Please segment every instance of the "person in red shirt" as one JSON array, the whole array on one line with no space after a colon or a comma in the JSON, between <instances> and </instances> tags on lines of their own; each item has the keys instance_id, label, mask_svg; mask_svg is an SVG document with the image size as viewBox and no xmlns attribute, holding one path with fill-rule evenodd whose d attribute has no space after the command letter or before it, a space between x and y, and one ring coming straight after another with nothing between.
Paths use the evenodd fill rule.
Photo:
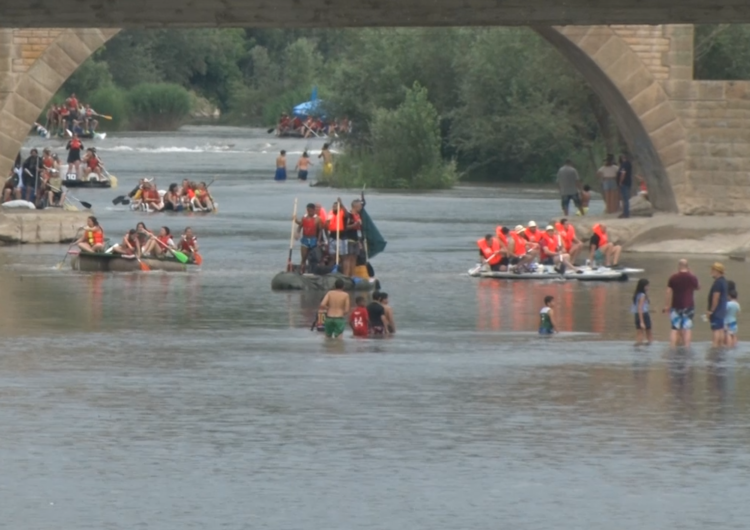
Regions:
<instances>
[{"instance_id":1,"label":"person in red shirt","mask_svg":"<svg viewBox=\"0 0 750 530\"><path fill-rule=\"evenodd\" d=\"M351 313L349 319L349 323L353 331L354 337L367 337L369 334L369 317L364 297L360 296L355 299L356 307Z\"/></svg>"}]
</instances>

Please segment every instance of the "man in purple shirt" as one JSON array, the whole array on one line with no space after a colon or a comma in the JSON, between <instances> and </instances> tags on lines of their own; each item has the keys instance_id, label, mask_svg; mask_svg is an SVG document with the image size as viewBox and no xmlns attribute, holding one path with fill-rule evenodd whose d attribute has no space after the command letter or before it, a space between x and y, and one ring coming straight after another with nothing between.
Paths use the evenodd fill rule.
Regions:
<instances>
[{"instance_id":1,"label":"man in purple shirt","mask_svg":"<svg viewBox=\"0 0 750 530\"><path fill-rule=\"evenodd\" d=\"M690 348L691 337L693 324L692 320L695 312L694 292L699 289L698 279L690 272L687 260L681 259L678 263L678 271L669 278L666 294L664 313L669 312L671 323L671 330L670 339L671 347L677 347L679 339L682 339L682 346Z\"/></svg>"}]
</instances>

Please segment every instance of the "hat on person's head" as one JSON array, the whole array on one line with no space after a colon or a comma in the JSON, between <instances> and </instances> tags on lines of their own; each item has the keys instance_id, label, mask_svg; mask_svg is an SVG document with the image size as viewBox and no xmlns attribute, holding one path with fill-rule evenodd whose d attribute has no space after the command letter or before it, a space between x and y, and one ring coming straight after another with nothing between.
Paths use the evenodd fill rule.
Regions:
<instances>
[{"instance_id":1,"label":"hat on person's head","mask_svg":"<svg viewBox=\"0 0 750 530\"><path fill-rule=\"evenodd\" d=\"M552 225L548 225L545 230L546 231L550 231L550 230L554 231L554 227Z\"/></svg>"},{"instance_id":2,"label":"hat on person's head","mask_svg":"<svg viewBox=\"0 0 750 530\"><path fill-rule=\"evenodd\" d=\"M724 274L725 270L724 266L721 262L716 262L712 265L711 269L716 271L722 274Z\"/></svg>"},{"instance_id":3,"label":"hat on person's head","mask_svg":"<svg viewBox=\"0 0 750 530\"><path fill-rule=\"evenodd\" d=\"M531 220L528 224L528 227L537 227L537 225L535 221Z\"/></svg>"},{"instance_id":4,"label":"hat on person's head","mask_svg":"<svg viewBox=\"0 0 750 530\"><path fill-rule=\"evenodd\" d=\"M517 225L514 229L515 232L519 232L524 230L524 227L521 225Z\"/></svg>"}]
</instances>

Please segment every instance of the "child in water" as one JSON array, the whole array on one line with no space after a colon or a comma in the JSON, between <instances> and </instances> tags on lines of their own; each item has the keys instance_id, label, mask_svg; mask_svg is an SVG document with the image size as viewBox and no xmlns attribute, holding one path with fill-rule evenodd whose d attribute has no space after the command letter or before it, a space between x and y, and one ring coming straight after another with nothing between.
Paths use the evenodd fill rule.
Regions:
<instances>
[{"instance_id":1,"label":"child in water","mask_svg":"<svg viewBox=\"0 0 750 530\"><path fill-rule=\"evenodd\" d=\"M540 311L540 320L539 335L551 335L557 332L554 320L554 297L549 295L544 298L544 306Z\"/></svg>"},{"instance_id":2,"label":"child in water","mask_svg":"<svg viewBox=\"0 0 750 530\"><path fill-rule=\"evenodd\" d=\"M349 323L353 331L353 335L356 337L369 337L369 316L367 311L365 297L359 296L355 299L356 307L351 313L349 319Z\"/></svg>"},{"instance_id":3,"label":"child in water","mask_svg":"<svg viewBox=\"0 0 750 530\"><path fill-rule=\"evenodd\" d=\"M642 278L638 282L633 297L633 303L631 308L631 312L634 316L636 331L636 345L642 345L644 337L646 340L646 344L651 344L652 340L652 326L649 312L650 308L650 302L648 294L649 279Z\"/></svg>"},{"instance_id":4,"label":"child in water","mask_svg":"<svg viewBox=\"0 0 750 530\"><path fill-rule=\"evenodd\" d=\"M728 293L729 301L727 302L725 318L725 345L729 347L735 347L738 341L737 336L738 329L737 320L737 315L741 310L740 304L737 302L738 294L735 288L731 288Z\"/></svg>"},{"instance_id":5,"label":"child in water","mask_svg":"<svg viewBox=\"0 0 750 530\"><path fill-rule=\"evenodd\" d=\"M583 186L583 190L580 193L581 209L576 212L576 215L580 217L582 209L584 216L588 213L589 206L591 198L591 188L588 184Z\"/></svg>"}]
</instances>

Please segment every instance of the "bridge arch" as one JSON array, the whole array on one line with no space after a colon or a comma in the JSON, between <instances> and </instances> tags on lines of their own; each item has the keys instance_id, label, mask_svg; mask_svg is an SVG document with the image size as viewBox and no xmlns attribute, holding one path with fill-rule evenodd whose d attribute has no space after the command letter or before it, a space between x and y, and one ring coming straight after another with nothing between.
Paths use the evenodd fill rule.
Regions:
<instances>
[{"instance_id":1,"label":"bridge arch","mask_svg":"<svg viewBox=\"0 0 750 530\"><path fill-rule=\"evenodd\" d=\"M689 157L695 149L695 131L686 127L686 110L696 106L685 104L684 99L693 97L689 89L700 82L692 82L692 26L566 26L562 27L533 27L535 31L556 48L585 78L610 112L648 182L650 196L656 208L663 211L689 211L696 208L716 208L716 200L708 201L698 188L705 183L695 184L689 178L697 163ZM70 75L93 53L117 33L120 29L2 29L0 33L0 173L8 171L30 128L50 99ZM737 192L730 209L748 210ZM734 86L732 92L742 96L746 93ZM681 38L670 38L671 33L679 34ZM750 142L746 142L748 154L750 158Z\"/></svg>"}]
</instances>

